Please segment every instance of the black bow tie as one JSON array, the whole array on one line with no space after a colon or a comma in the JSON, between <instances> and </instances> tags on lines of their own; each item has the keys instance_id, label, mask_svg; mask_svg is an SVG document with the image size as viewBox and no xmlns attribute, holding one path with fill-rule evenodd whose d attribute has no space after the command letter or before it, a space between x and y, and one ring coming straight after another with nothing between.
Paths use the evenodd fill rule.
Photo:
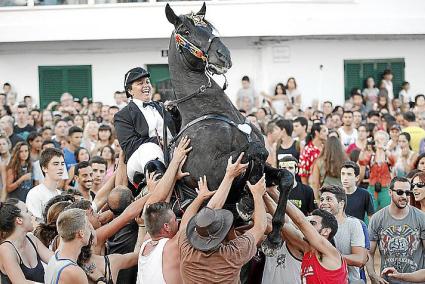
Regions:
<instances>
[{"instance_id":1,"label":"black bow tie","mask_svg":"<svg viewBox=\"0 0 425 284\"><path fill-rule=\"evenodd\" d=\"M146 102L148 103L144 102L143 105L144 108L148 106L155 107L155 106L154 102Z\"/></svg>"}]
</instances>

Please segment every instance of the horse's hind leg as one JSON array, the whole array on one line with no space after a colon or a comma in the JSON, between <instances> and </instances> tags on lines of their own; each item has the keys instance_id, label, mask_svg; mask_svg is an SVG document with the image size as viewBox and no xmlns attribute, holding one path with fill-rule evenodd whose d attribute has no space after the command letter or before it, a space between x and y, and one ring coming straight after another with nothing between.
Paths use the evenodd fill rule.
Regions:
<instances>
[{"instance_id":1,"label":"horse's hind leg","mask_svg":"<svg viewBox=\"0 0 425 284\"><path fill-rule=\"evenodd\" d=\"M267 236L266 240L262 243L262 248L265 254L269 256L274 256L283 243L281 236L281 230L284 224L285 212L286 207L288 199L289 193L292 188L294 180L293 175L288 171L284 169L276 169L266 165L265 169L266 177L266 181L268 177L269 179L268 183L274 183L278 185L279 193L279 197L277 206L276 211L272 219L272 232Z\"/></svg>"}]
</instances>

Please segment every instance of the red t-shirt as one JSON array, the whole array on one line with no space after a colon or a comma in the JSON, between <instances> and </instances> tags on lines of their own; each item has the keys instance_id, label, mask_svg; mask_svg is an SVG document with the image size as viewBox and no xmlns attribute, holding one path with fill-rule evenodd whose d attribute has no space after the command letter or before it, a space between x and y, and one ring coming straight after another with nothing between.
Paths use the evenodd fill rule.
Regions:
<instances>
[{"instance_id":1,"label":"red t-shirt","mask_svg":"<svg viewBox=\"0 0 425 284\"><path fill-rule=\"evenodd\" d=\"M320 154L320 149L313 145L312 141L310 141L303 149L303 150L300 155L299 168L299 176L304 177L309 177L311 174L312 167L315 160L317 159Z\"/></svg>"},{"instance_id":2,"label":"red t-shirt","mask_svg":"<svg viewBox=\"0 0 425 284\"><path fill-rule=\"evenodd\" d=\"M360 150L355 143L353 143L349 145L346 150L347 155L350 155L352 151L357 150L355 149L359 149Z\"/></svg>"},{"instance_id":3,"label":"red t-shirt","mask_svg":"<svg viewBox=\"0 0 425 284\"><path fill-rule=\"evenodd\" d=\"M310 251L304 254L302 261L301 268L301 280L303 284L328 284L333 283L344 284L348 284L348 272L346 263L343 258L341 267L335 270L329 270L323 267L316 257L315 253Z\"/></svg>"}]
</instances>

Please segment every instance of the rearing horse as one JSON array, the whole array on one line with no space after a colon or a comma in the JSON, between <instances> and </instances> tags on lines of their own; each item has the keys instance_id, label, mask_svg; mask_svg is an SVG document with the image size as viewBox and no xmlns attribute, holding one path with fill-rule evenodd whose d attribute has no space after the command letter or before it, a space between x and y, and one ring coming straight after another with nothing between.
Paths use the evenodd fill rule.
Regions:
<instances>
[{"instance_id":1,"label":"rearing horse","mask_svg":"<svg viewBox=\"0 0 425 284\"><path fill-rule=\"evenodd\" d=\"M280 235L284 219L285 210L289 192L293 184L292 174L285 170L273 168L265 163L268 155L261 132L247 121L235 107L223 90L211 77L212 74L222 75L232 66L230 52L217 36L213 35L213 27L205 18L206 7L204 3L200 11L195 14L177 16L167 3L165 11L168 20L175 28L170 39L168 59L172 85L174 90L176 99L173 103L178 106L182 119L181 131L173 142L178 142L182 136L189 136L193 149L189 154L183 169L192 174L183 181L193 194L197 184L197 178L203 175L207 176L209 188L218 188L225 174L228 159L231 155L235 161L241 152L245 153L242 163L249 163L249 167L245 174L234 181L225 206L235 213L237 211L242 218L249 216L253 209L252 197L245 186L248 179L253 185L266 173L266 181L268 185L278 185L280 195L276 212L272 220L273 230L268 236L262 248L270 255L283 244ZM183 194L183 199L189 198L187 194Z\"/></svg>"}]
</instances>

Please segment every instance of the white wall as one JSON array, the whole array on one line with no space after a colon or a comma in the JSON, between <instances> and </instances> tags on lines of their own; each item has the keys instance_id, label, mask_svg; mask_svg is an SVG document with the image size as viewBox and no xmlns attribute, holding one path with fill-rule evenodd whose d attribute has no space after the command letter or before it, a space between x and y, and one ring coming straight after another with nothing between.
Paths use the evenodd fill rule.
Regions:
<instances>
[{"instance_id":1,"label":"white wall","mask_svg":"<svg viewBox=\"0 0 425 284\"><path fill-rule=\"evenodd\" d=\"M303 101L309 103L314 99L319 99L319 101L330 100L337 103L343 103L344 97L344 60L355 59L374 59L405 58L405 79L411 83L411 90L413 94L425 92L425 80L423 80L425 73L425 54L423 51L425 47L425 40L408 40L384 40L380 41L372 40L298 40L288 42L282 45L290 47L290 55L289 62L283 63L273 63L272 56L271 45L264 48L268 51L265 51L262 63L265 72L264 77L268 79L262 81L261 86L271 92L274 84L277 82L285 80L289 77L294 76L297 80L303 95ZM321 71L319 65L324 65Z\"/></svg>"},{"instance_id":2,"label":"white wall","mask_svg":"<svg viewBox=\"0 0 425 284\"><path fill-rule=\"evenodd\" d=\"M344 92L344 59L406 58L405 78L411 83L412 93L425 92L425 43L425 39L361 40L308 40L304 39L290 40L280 44L264 43L260 46L254 44L257 38L233 38L223 40L232 53L233 66L228 73L229 86L227 93L233 100L240 85L240 80L243 75L250 76L257 91L265 90L270 93L276 83L281 81L285 83L288 77L293 76L297 79L304 102L308 105L313 99L326 100L342 103ZM166 58L160 57L160 50L168 48L168 40L140 40L134 41L59 42L55 43L14 44L0 54L0 83L12 82L21 99L26 93L38 98L38 65L92 65L93 87L93 99L108 103L113 103L113 91L122 89L124 73L132 67L145 64L167 64ZM288 48L290 54L285 58L287 62L275 63L273 59L273 50L276 46ZM223 78L219 77L219 82L223 83ZM323 65L322 71L318 68Z\"/></svg>"},{"instance_id":3,"label":"white wall","mask_svg":"<svg viewBox=\"0 0 425 284\"><path fill-rule=\"evenodd\" d=\"M322 35L373 34L425 34L425 1L421 0L264 0L224 0L222 1L207 1L207 16L219 29L223 37L256 36L275 36ZM0 8L0 42L50 41L73 40L168 38L172 28L165 16L164 10L165 2L159 3L141 3L94 5L15 7ZM175 1L171 2L177 14L198 11L201 6L201 1Z\"/></svg>"}]
</instances>

